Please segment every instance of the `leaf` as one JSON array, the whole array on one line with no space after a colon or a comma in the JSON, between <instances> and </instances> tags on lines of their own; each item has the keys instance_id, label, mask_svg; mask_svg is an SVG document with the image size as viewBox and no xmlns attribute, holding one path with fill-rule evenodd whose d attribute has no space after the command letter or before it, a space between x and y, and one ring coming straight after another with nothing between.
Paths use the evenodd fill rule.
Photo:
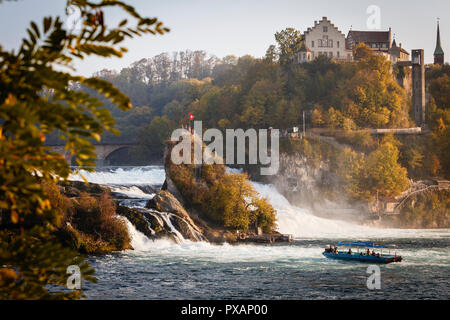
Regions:
<instances>
[{"instance_id":1,"label":"leaf","mask_svg":"<svg viewBox=\"0 0 450 320\"><path fill-rule=\"evenodd\" d=\"M32 21L31 24L31 26L37 38L40 38L40 34L39 29L36 24L36 23Z\"/></svg>"},{"instance_id":2,"label":"leaf","mask_svg":"<svg viewBox=\"0 0 450 320\"><path fill-rule=\"evenodd\" d=\"M14 210L12 211L11 212L11 219L12 223L17 224L19 220L19 216L17 212Z\"/></svg>"},{"instance_id":3,"label":"leaf","mask_svg":"<svg viewBox=\"0 0 450 320\"><path fill-rule=\"evenodd\" d=\"M129 20L125 19L121 21L119 25L119 27L121 27L125 26L128 22L128 21Z\"/></svg>"}]
</instances>

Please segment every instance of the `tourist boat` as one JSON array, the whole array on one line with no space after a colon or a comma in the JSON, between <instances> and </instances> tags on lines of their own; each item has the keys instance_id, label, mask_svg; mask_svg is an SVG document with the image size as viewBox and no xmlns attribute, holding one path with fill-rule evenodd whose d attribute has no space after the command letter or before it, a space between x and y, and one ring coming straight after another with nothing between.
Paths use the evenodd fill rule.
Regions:
<instances>
[{"instance_id":1,"label":"tourist boat","mask_svg":"<svg viewBox=\"0 0 450 320\"><path fill-rule=\"evenodd\" d=\"M349 247L349 250L339 251L337 246L331 246L325 249L323 253L324 256L331 259L336 259L343 260L364 262L375 263L383 263L385 264L395 262L401 262L403 257L398 256L396 251L394 255L390 254L390 249L388 254L383 253L383 249L389 248L385 246L376 245L372 242L355 242L344 244L339 241L338 245L340 246ZM351 247L357 248L356 252L352 252ZM381 252L375 253L375 249L380 249Z\"/></svg>"}]
</instances>

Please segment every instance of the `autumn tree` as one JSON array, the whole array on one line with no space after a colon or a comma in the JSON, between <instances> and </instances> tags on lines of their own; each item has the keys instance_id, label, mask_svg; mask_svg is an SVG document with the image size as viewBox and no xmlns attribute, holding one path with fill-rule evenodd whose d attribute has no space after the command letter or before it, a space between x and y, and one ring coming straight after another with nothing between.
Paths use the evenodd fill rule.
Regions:
<instances>
[{"instance_id":1,"label":"autumn tree","mask_svg":"<svg viewBox=\"0 0 450 320\"><path fill-rule=\"evenodd\" d=\"M79 12L80 28L68 28L61 17L45 17L40 26L32 21L18 51L6 51L0 47L0 208L1 217L0 232L0 299L46 299L57 298L72 299L81 297L81 290L65 291L61 288L67 284L66 267L73 264L79 265L84 280L93 281L93 271L86 262L73 251L62 248L55 240L51 232L57 227L57 212L52 206L42 186L42 182L55 182L61 179L67 179L71 170L63 156L53 152L44 144L48 135L56 130L68 153L74 156L77 164L90 166L94 165L95 152L91 140L99 141L105 131L117 133L110 112L98 97L83 91L71 89L74 83L89 88L123 110L131 109L130 99L109 82L95 77L84 77L77 74L73 63L92 55L103 57L121 57L126 50L121 44L125 39L146 34L163 34L168 31L158 19L143 17L132 7L121 1L107 1L67 0L66 10ZM121 10L129 18L107 27L105 10L112 7ZM72 72L66 72L67 68L71 68Z\"/></svg>"},{"instance_id":2,"label":"autumn tree","mask_svg":"<svg viewBox=\"0 0 450 320\"><path fill-rule=\"evenodd\" d=\"M355 60L363 60L373 56L373 52L365 43L361 42L361 43L356 44L353 49L353 56Z\"/></svg>"},{"instance_id":3,"label":"autumn tree","mask_svg":"<svg viewBox=\"0 0 450 320\"><path fill-rule=\"evenodd\" d=\"M368 186L373 194L379 192L380 196L389 197L393 197L397 196L408 188L409 182L407 175L407 170L398 163L399 155L399 151L393 139L388 138L383 140L381 145L374 151L368 155L366 163L367 167L366 168L368 176Z\"/></svg>"}]
</instances>

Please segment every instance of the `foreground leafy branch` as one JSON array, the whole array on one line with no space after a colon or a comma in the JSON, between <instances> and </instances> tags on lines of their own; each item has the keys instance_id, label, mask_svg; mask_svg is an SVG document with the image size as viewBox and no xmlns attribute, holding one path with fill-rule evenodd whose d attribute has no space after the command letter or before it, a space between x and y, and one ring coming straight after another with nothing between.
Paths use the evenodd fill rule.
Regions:
<instances>
[{"instance_id":1,"label":"foreground leafy branch","mask_svg":"<svg viewBox=\"0 0 450 320\"><path fill-rule=\"evenodd\" d=\"M60 286L64 286L67 278L66 269L69 264L80 265L84 279L92 281L92 270L74 253L56 244L51 235L59 220L42 187L43 181L52 182L67 178L71 171L66 159L45 146L46 135L56 131L64 142L66 151L80 165L93 166L95 155L91 139L99 141L102 134L106 131L118 134L114 127L114 120L109 111L98 98L87 93L71 89L75 83L88 87L107 99L122 110L131 109L130 99L107 81L77 75L73 62L91 55L106 57L121 57L127 49L119 45L126 39L147 34L163 34L169 31L157 18L143 17L132 7L121 1L107 0L100 1L68 0L66 5L67 13L78 17L76 29L68 26L61 17L45 17L40 26L32 21L20 47L17 51L5 51L0 46L0 237L0 298L36 299L41 298L79 298L82 292L58 292ZM113 26L107 26L104 10L111 7L119 8L128 18ZM57 285L49 292L48 284Z\"/></svg>"}]
</instances>

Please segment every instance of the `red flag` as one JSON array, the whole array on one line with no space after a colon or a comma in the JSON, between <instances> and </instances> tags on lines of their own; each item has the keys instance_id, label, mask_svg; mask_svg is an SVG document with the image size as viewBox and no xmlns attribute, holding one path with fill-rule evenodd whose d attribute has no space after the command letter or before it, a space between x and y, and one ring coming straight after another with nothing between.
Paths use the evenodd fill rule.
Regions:
<instances>
[{"instance_id":1,"label":"red flag","mask_svg":"<svg viewBox=\"0 0 450 320\"><path fill-rule=\"evenodd\" d=\"M194 120L194 115L190 114L190 119L191 121Z\"/></svg>"}]
</instances>

